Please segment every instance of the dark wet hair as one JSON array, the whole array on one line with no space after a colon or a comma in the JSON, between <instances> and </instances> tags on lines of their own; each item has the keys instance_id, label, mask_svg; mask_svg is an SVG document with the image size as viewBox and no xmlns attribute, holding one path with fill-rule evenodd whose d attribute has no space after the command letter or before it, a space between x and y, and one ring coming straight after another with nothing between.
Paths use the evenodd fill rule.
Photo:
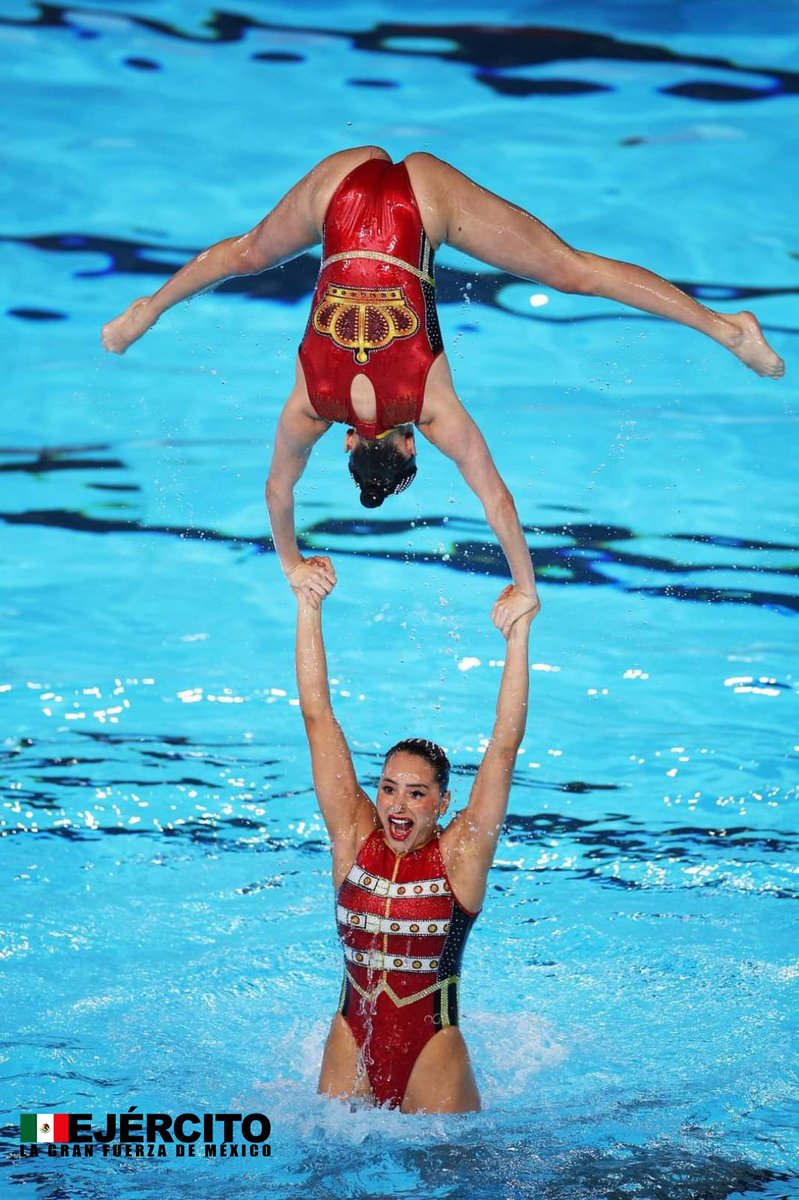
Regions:
<instances>
[{"instance_id":1,"label":"dark wet hair","mask_svg":"<svg viewBox=\"0 0 799 1200\"><path fill-rule=\"evenodd\" d=\"M434 770L437 783L442 794L447 792L449 787L450 763L444 750L437 744L426 739L416 738L409 738L396 743L387 753L384 760L383 769L394 754L404 752L421 758L428 762Z\"/></svg>"},{"instance_id":2,"label":"dark wet hair","mask_svg":"<svg viewBox=\"0 0 799 1200\"><path fill-rule=\"evenodd\" d=\"M376 440L360 438L357 446L350 452L348 464L350 473L360 491L360 501L364 507L375 508L381 505L387 496L401 493L410 485L417 472L415 455L406 458L399 452L391 438Z\"/></svg>"}]
</instances>

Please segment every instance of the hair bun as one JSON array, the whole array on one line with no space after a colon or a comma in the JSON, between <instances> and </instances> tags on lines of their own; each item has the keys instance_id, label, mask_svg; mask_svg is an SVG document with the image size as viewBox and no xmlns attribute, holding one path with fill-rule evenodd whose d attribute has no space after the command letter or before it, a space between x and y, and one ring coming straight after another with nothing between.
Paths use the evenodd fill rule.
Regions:
<instances>
[{"instance_id":1,"label":"hair bun","mask_svg":"<svg viewBox=\"0 0 799 1200\"><path fill-rule=\"evenodd\" d=\"M369 481L365 483L360 492L360 501L363 506L367 508L375 508L380 506L383 502L386 495L385 491L380 485L373 481Z\"/></svg>"}]
</instances>

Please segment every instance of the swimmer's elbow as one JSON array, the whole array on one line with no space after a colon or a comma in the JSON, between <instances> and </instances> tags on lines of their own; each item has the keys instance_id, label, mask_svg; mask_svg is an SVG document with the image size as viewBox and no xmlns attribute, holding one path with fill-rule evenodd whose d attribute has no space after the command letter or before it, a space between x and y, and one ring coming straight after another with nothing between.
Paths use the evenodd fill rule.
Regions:
<instances>
[{"instance_id":1,"label":"swimmer's elbow","mask_svg":"<svg viewBox=\"0 0 799 1200\"><path fill-rule=\"evenodd\" d=\"M523 740L524 732L522 728L507 728L501 729L495 729L491 739L492 752L502 772L509 780L512 776Z\"/></svg>"},{"instance_id":2,"label":"swimmer's elbow","mask_svg":"<svg viewBox=\"0 0 799 1200\"><path fill-rule=\"evenodd\" d=\"M506 525L510 521L518 521L518 516L514 500L512 495L501 477L497 474L490 491L484 498L484 506L487 519L493 528Z\"/></svg>"},{"instance_id":3,"label":"swimmer's elbow","mask_svg":"<svg viewBox=\"0 0 799 1200\"><path fill-rule=\"evenodd\" d=\"M336 728L335 719L328 694L321 692L311 697L300 697L300 707L309 746L321 754L326 752Z\"/></svg>"},{"instance_id":4,"label":"swimmer's elbow","mask_svg":"<svg viewBox=\"0 0 799 1200\"><path fill-rule=\"evenodd\" d=\"M293 488L287 485L285 481L279 480L270 473L265 486L265 499L267 508L270 513L277 512L285 508L293 506Z\"/></svg>"}]
</instances>

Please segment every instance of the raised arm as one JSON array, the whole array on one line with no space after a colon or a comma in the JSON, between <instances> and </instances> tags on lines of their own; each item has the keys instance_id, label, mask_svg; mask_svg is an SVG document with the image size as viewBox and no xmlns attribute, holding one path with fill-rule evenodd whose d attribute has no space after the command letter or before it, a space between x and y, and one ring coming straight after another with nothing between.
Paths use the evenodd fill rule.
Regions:
<instances>
[{"instance_id":1,"label":"raised arm","mask_svg":"<svg viewBox=\"0 0 799 1200\"><path fill-rule=\"evenodd\" d=\"M309 415L307 398L298 367L297 381L278 422L272 459L266 486L266 501L270 519L272 538L283 571L292 589L316 608L336 584L336 575L329 558L320 556L304 559L299 552L294 521L294 488L304 470L313 445L330 428L327 423Z\"/></svg>"},{"instance_id":2,"label":"raised arm","mask_svg":"<svg viewBox=\"0 0 799 1200\"><path fill-rule=\"evenodd\" d=\"M532 616L526 613L514 622L507 637L506 653L493 730L481 764L477 772L467 807L456 816L442 835L441 849L455 893L467 910L478 911L483 902L487 878L506 813L513 771L526 726L529 688L529 633Z\"/></svg>"},{"instance_id":3,"label":"raised arm","mask_svg":"<svg viewBox=\"0 0 799 1200\"><path fill-rule=\"evenodd\" d=\"M296 645L296 669L300 703L311 755L314 784L317 798L331 841L334 883L338 887L354 861L361 844L377 825L374 808L357 782L349 748L340 726L334 716L330 699L326 656L323 638L321 608L312 606L301 598L298 603Z\"/></svg>"},{"instance_id":4,"label":"raised arm","mask_svg":"<svg viewBox=\"0 0 799 1200\"><path fill-rule=\"evenodd\" d=\"M534 617L540 606L531 558L512 495L499 474L484 438L477 425L460 402L452 389L436 390L425 402L425 421L419 425L420 432L458 466L464 479L480 500L488 523L498 539L509 565L513 580L513 587L504 589L493 608L492 619L505 636L516 618L530 611Z\"/></svg>"},{"instance_id":5,"label":"raised arm","mask_svg":"<svg viewBox=\"0 0 799 1200\"><path fill-rule=\"evenodd\" d=\"M529 213L481 187L449 165L429 154L409 155L408 167L426 230L433 241L447 243L496 268L565 292L601 296L693 328L725 347L759 375L778 379L784 372L784 363L766 342L756 318L750 313L722 314L700 304L672 284L645 268L574 249Z\"/></svg>"}]
</instances>

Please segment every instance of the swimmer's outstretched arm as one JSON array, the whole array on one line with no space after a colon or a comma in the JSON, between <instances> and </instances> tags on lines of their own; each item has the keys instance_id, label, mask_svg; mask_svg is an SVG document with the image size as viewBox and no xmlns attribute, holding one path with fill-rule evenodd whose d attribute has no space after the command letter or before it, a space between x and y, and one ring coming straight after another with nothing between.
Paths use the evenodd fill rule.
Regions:
<instances>
[{"instance_id":1,"label":"swimmer's outstretched arm","mask_svg":"<svg viewBox=\"0 0 799 1200\"><path fill-rule=\"evenodd\" d=\"M484 899L487 876L492 862L506 813L513 772L526 727L529 695L529 635L532 613L517 618L507 634L506 653L492 733L474 782L467 807L456 816L442 835L441 848L453 886L461 903L473 912L479 910Z\"/></svg>"},{"instance_id":2,"label":"swimmer's outstretched arm","mask_svg":"<svg viewBox=\"0 0 799 1200\"><path fill-rule=\"evenodd\" d=\"M446 163L421 152L406 159L426 230L434 243L445 242L498 269L538 282L562 292L601 296L696 329L726 348L759 375L778 379L784 372L784 362L766 342L756 318L749 311L725 315L703 306L658 275L642 267L574 249L531 214L484 189Z\"/></svg>"},{"instance_id":3,"label":"swimmer's outstretched arm","mask_svg":"<svg viewBox=\"0 0 799 1200\"><path fill-rule=\"evenodd\" d=\"M425 419L419 426L420 432L443 453L457 464L464 479L482 502L487 521L501 545L513 577L513 587L504 589L492 609L492 620L505 636L514 621L524 613L537 614L541 607L538 595L530 553L518 516L512 495L499 474L484 438L476 424L450 387L436 390L425 403Z\"/></svg>"},{"instance_id":4,"label":"swimmer's outstretched arm","mask_svg":"<svg viewBox=\"0 0 799 1200\"><path fill-rule=\"evenodd\" d=\"M374 807L357 781L348 744L333 711L330 698L326 655L323 637L321 607L314 607L300 596L298 601L296 641L296 668L300 705L310 750L316 795L331 841L334 880L337 886L350 868L362 843L377 826Z\"/></svg>"},{"instance_id":5,"label":"swimmer's outstretched arm","mask_svg":"<svg viewBox=\"0 0 799 1200\"><path fill-rule=\"evenodd\" d=\"M310 416L304 390L297 383L283 410L277 426L274 448L265 492L273 542L283 571L292 589L314 607L318 607L325 595L329 594L336 583L335 571L329 558L320 555L303 559L298 547L294 516L294 488L304 470L313 445L329 428L328 424Z\"/></svg>"}]
</instances>

